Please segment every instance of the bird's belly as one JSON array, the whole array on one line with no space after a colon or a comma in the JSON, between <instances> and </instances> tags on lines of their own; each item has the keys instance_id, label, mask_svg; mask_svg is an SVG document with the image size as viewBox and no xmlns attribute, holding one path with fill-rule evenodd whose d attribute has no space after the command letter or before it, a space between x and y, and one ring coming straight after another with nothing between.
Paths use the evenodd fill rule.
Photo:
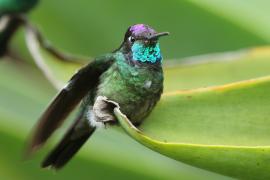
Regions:
<instances>
[{"instance_id":1,"label":"bird's belly","mask_svg":"<svg viewBox=\"0 0 270 180\"><path fill-rule=\"evenodd\" d=\"M97 92L96 96L106 96L110 100L117 102L120 106L121 111L134 123L140 123L151 111L156 103L159 99L162 91L162 82L159 88L155 87L152 91L151 89L151 85L149 85L149 80L141 83L137 83L136 86L133 86L124 79L118 74L113 75L108 77L103 77L102 82L99 86Z\"/></svg>"}]
</instances>

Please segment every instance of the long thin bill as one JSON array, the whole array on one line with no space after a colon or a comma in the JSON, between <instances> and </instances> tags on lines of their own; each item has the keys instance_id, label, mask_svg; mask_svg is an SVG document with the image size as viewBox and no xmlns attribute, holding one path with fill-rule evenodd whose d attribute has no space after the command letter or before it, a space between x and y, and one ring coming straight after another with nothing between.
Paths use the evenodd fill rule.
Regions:
<instances>
[{"instance_id":1,"label":"long thin bill","mask_svg":"<svg viewBox=\"0 0 270 180\"><path fill-rule=\"evenodd\" d=\"M169 35L169 32L160 32L162 33L157 33L151 36L150 39L155 39L160 37Z\"/></svg>"}]
</instances>

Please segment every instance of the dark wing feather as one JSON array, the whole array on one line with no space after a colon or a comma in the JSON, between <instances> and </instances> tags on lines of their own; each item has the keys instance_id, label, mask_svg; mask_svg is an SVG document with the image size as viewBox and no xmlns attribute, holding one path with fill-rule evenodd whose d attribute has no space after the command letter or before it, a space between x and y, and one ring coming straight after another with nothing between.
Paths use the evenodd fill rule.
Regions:
<instances>
[{"instance_id":1,"label":"dark wing feather","mask_svg":"<svg viewBox=\"0 0 270 180\"><path fill-rule=\"evenodd\" d=\"M27 154L31 153L43 145L50 136L55 130L57 128L61 125L63 121L76 106L87 93L88 92L96 87L99 80L99 76L110 67L114 60L112 53L97 59L81 69L73 76L66 87L60 91L60 92L48 107L39 120L36 126L31 140L27 150Z\"/></svg>"}]
</instances>

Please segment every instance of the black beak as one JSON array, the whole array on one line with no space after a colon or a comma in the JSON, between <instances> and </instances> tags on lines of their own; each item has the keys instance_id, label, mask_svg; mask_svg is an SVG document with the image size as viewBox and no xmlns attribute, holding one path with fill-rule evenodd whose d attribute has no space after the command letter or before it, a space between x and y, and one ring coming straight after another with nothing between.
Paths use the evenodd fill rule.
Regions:
<instances>
[{"instance_id":1,"label":"black beak","mask_svg":"<svg viewBox=\"0 0 270 180\"><path fill-rule=\"evenodd\" d=\"M149 39L151 40L152 39L158 39L160 37L169 35L169 32L160 32L162 33L157 33L152 35Z\"/></svg>"}]
</instances>

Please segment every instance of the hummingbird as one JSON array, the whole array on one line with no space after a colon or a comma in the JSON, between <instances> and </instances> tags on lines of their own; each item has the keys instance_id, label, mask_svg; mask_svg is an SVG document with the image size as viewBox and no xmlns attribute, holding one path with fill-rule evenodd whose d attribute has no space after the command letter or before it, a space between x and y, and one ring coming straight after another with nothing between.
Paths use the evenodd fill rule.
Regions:
<instances>
[{"instance_id":1,"label":"hummingbird","mask_svg":"<svg viewBox=\"0 0 270 180\"><path fill-rule=\"evenodd\" d=\"M0 3L0 57L4 55L6 55L9 41L18 28L23 22L21 15L26 13L30 10L37 4L39 0L1 0Z\"/></svg>"},{"instance_id":2,"label":"hummingbird","mask_svg":"<svg viewBox=\"0 0 270 180\"><path fill-rule=\"evenodd\" d=\"M116 102L120 105L121 110L130 120L136 126L140 125L153 109L160 98L163 91L163 81L162 58L159 42L159 38L170 33L164 32L159 33L149 26L144 24L136 24L128 28L125 34L122 44L114 51L96 58L88 64L80 69L69 81L53 100L40 118L35 128L28 147L28 153L30 154L42 146L52 134L63 122L72 110L80 103L79 111L73 123L61 140L42 162L41 167L49 167L55 169L59 169L65 165L76 153L93 133L98 128L108 124L113 126L117 122L112 112L108 111L108 107L104 106L104 98Z\"/></svg>"}]
</instances>

